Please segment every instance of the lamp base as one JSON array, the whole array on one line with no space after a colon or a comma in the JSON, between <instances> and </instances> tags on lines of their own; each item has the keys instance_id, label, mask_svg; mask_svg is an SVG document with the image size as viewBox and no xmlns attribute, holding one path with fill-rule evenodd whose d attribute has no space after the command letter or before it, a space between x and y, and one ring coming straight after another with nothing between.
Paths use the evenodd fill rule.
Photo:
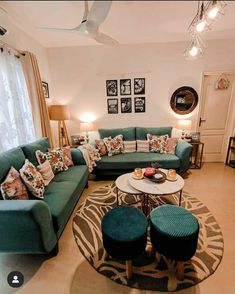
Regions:
<instances>
[{"instance_id":1,"label":"lamp base","mask_svg":"<svg viewBox=\"0 0 235 294\"><path fill-rule=\"evenodd\" d=\"M68 136L67 129L65 123L65 121L58 121L58 127L59 143L59 147L62 148L64 146L69 146L70 144Z\"/></svg>"}]
</instances>

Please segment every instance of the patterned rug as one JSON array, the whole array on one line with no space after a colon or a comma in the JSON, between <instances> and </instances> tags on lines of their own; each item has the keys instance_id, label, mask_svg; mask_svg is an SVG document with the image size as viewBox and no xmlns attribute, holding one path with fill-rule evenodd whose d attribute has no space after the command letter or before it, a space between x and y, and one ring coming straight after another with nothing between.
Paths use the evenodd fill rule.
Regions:
<instances>
[{"instance_id":1,"label":"patterned rug","mask_svg":"<svg viewBox=\"0 0 235 294\"><path fill-rule=\"evenodd\" d=\"M102 218L107 211L116 206L116 188L114 184L99 188L87 197L85 201L79 206L73 220L73 231L77 245L81 252L90 264L100 273L120 284L139 289L157 291L176 291L190 287L202 281L215 272L222 259L223 253L223 238L220 227L211 213L206 206L196 198L191 196L186 192L183 193L182 200L182 206L192 212L197 218L200 225L200 229L198 245L196 253L190 262L185 262L185 277L183 281L178 280L175 274L175 262L167 259L163 256L157 254L156 258L145 253L133 261L133 276L131 280L126 280L125 263L117 260L111 259L105 262L100 223ZM141 208L140 196L129 195L124 193L119 193L119 203L126 205L130 204L135 206ZM151 197L155 201L155 205L170 204L178 205L178 195L172 195L165 197ZM147 247L151 244L149 240Z\"/></svg>"}]
</instances>

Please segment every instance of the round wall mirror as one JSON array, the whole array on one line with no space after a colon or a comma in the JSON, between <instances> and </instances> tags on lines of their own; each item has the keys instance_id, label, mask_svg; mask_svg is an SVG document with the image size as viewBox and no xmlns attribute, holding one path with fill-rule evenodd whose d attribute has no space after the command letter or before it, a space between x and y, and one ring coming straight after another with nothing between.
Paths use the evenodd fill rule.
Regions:
<instances>
[{"instance_id":1,"label":"round wall mirror","mask_svg":"<svg viewBox=\"0 0 235 294\"><path fill-rule=\"evenodd\" d=\"M187 86L183 86L183 87L178 88L172 95L170 102L171 107L175 113L180 114L187 114L193 111L197 105L198 101L198 95L196 91L192 88Z\"/></svg>"}]
</instances>

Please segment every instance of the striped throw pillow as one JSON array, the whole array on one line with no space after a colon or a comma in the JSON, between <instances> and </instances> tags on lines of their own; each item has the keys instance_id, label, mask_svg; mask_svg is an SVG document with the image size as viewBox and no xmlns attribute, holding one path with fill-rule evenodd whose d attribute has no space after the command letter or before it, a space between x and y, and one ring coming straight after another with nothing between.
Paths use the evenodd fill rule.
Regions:
<instances>
[{"instance_id":1,"label":"striped throw pillow","mask_svg":"<svg viewBox=\"0 0 235 294\"><path fill-rule=\"evenodd\" d=\"M149 141L147 140L139 140L135 141L137 142L137 152L149 152Z\"/></svg>"},{"instance_id":2,"label":"striped throw pillow","mask_svg":"<svg viewBox=\"0 0 235 294\"><path fill-rule=\"evenodd\" d=\"M129 153L136 152L136 141L125 141L123 142L124 144L124 149L123 153Z\"/></svg>"}]
</instances>

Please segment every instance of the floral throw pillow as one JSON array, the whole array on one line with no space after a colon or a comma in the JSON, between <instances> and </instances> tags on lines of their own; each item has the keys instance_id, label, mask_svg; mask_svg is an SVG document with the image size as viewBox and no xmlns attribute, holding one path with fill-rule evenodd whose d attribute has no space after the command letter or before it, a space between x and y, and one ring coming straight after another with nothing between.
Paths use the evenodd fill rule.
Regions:
<instances>
[{"instance_id":1,"label":"floral throw pillow","mask_svg":"<svg viewBox=\"0 0 235 294\"><path fill-rule=\"evenodd\" d=\"M64 159L64 162L67 167L75 165L74 164L72 160L72 158L70 146L65 146L65 147L53 149L49 149L49 151L53 151L51 152L58 150L62 151Z\"/></svg>"},{"instance_id":2,"label":"floral throw pillow","mask_svg":"<svg viewBox=\"0 0 235 294\"><path fill-rule=\"evenodd\" d=\"M39 150L36 151L36 157L39 163L40 164L44 163L47 159L48 160L52 168L54 174L55 174L61 171L67 170L68 168L65 163L64 152L60 149L51 150L47 152L44 153Z\"/></svg>"},{"instance_id":3,"label":"floral throw pillow","mask_svg":"<svg viewBox=\"0 0 235 294\"><path fill-rule=\"evenodd\" d=\"M1 191L2 195L5 200L28 200L29 198L28 193L25 186L21 180L19 172L13 167L11 167L4 181L1 185Z\"/></svg>"},{"instance_id":4,"label":"floral throw pillow","mask_svg":"<svg viewBox=\"0 0 235 294\"><path fill-rule=\"evenodd\" d=\"M158 153L165 153L166 142L169 137L168 135L163 135L161 136L157 135L147 134L147 140L149 141L150 145L150 151Z\"/></svg>"},{"instance_id":5,"label":"floral throw pillow","mask_svg":"<svg viewBox=\"0 0 235 294\"><path fill-rule=\"evenodd\" d=\"M31 193L36 197L41 199L45 198L43 196L45 187L44 182L42 175L38 172L35 166L27 159L26 158L25 163L21 169L20 168L20 173L21 177Z\"/></svg>"},{"instance_id":6,"label":"floral throw pillow","mask_svg":"<svg viewBox=\"0 0 235 294\"><path fill-rule=\"evenodd\" d=\"M175 154L175 150L178 142L178 138L168 138L166 142L165 151L166 153L171 154Z\"/></svg>"},{"instance_id":7,"label":"floral throw pillow","mask_svg":"<svg viewBox=\"0 0 235 294\"><path fill-rule=\"evenodd\" d=\"M45 186L47 186L54 177L54 173L53 172L50 164L49 161L46 161L42 164L37 166L37 170L39 171L43 178Z\"/></svg>"},{"instance_id":8,"label":"floral throw pillow","mask_svg":"<svg viewBox=\"0 0 235 294\"><path fill-rule=\"evenodd\" d=\"M109 137L104 138L103 140L108 151L108 156L111 156L116 155L121 153L123 149L123 135L119 134L121 135L118 135L113 138L111 136Z\"/></svg>"},{"instance_id":9,"label":"floral throw pillow","mask_svg":"<svg viewBox=\"0 0 235 294\"><path fill-rule=\"evenodd\" d=\"M101 139L99 140L95 140L95 142L97 146L100 156L108 155L107 154L107 149L103 140Z\"/></svg>"}]
</instances>

